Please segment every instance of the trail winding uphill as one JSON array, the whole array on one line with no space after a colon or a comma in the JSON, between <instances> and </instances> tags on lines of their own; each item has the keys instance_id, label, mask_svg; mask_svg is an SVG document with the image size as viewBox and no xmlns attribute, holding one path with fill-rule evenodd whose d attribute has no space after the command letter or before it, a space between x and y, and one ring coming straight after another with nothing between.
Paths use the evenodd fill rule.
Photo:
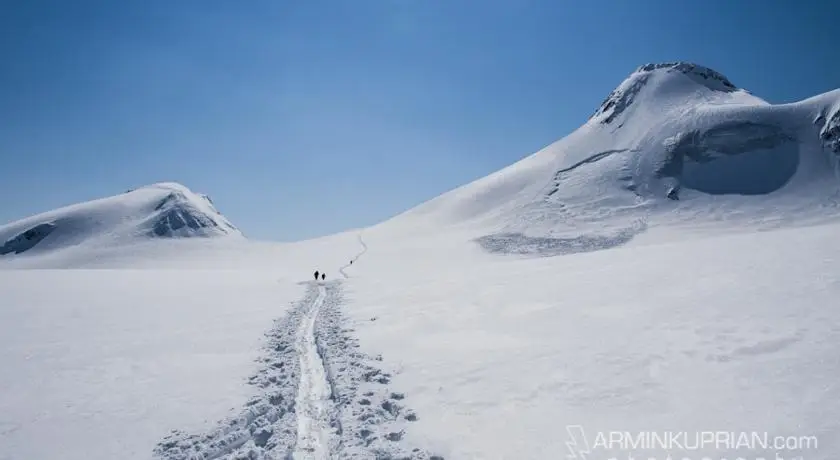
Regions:
<instances>
[{"instance_id":1,"label":"trail winding uphill","mask_svg":"<svg viewBox=\"0 0 840 460\"><path fill-rule=\"evenodd\" d=\"M350 277L344 270L350 267L354 263L363 255L367 252L368 248L366 244L363 239L361 234L358 235L358 240L361 246L362 246L362 250L347 264L338 269L339 271L345 279Z\"/></svg>"}]
</instances>

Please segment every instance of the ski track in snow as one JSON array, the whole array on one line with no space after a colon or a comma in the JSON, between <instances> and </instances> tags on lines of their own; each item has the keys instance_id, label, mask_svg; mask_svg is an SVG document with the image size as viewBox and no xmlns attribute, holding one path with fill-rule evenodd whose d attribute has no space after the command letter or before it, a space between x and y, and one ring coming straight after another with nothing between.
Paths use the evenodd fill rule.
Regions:
<instances>
[{"instance_id":1,"label":"ski track in snow","mask_svg":"<svg viewBox=\"0 0 840 460\"><path fill-rule=\"evenodd\" d=\"M341 311L343 286L341 281L308 282L307 292L267 334L268 341L259 371L247 381L259 389L258 394L250 400L238 415L226 418L204 434L188 434L175 429L154 448L155 458L167 460L268 460L272 459L297 460L346 459L405 460L445 460L440 456L419 448L408 448L403 438L408 426L419 417L405 405L405 395L390 388L391 374L383 370L383 356L371 357L359 351L358 341L351 334L354 330L345 326L349 321ZM360 235L359 240L363 248L354 261L368 250Z\"/></svg>"},{"instance_id":2,"label":"ski track in snow","mask_svg":"<svg viewBox=\"0 0 840 460\"><path fill-rule=\"evenodd\" d=\"M297 440L293 458L297 460L310 459L326 459L329 451L329 440L331 433L329 408L331 392L322 360L317 347L315 335L315 324L321 307L327 294L325 286L319 284L317 297L303 317L297 332L295 349L300 363L300 378L296 401L297 425Z\"/></svg>"}]
</instances>

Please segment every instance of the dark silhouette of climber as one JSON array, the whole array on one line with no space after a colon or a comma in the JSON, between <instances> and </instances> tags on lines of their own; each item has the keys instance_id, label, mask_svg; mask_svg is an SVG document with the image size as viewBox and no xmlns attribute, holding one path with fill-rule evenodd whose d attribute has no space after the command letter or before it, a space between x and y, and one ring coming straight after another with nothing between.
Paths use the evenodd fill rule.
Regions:
<instances>
[{"instance_id":1,"label":"dark silhouette of climber","mask_svg":"<svg viewBox=\"0 0 840 460\"><path fill-rule=\"evenodd\" d=\"M325 273L323 273L321 274L322 280L325 280L325 275L326 277Z\"/></svg>"},{"instance_id":2,"label":"dark silhouette of climber","mask_svg":"<svg viewBox=\"0 0 840 460\"><path fill-rule=\"evenodd\" d=\"M319 271L316 270L314 274L314 277L316 281L318 280L319 276Z\"/></svg>"}]
</instances>

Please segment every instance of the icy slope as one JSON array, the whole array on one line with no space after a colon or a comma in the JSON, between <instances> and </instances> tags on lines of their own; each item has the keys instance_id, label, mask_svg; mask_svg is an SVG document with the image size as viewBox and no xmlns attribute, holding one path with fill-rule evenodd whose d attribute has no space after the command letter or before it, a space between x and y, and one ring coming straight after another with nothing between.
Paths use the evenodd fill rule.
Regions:
<instances>
[{"instance_id":1,"label":"icy slope","mask_svg":"<svg viewBox=\"0 0 840 460\"><path fill-rule=\"evenodd\" d=\"M215 209L207 196L197 194L177 183L158 183L114 196L69 206L23 219L0 227L0 256L5 257L14 254L46 253L79 245L106 246L121 245L154 238L237 235L242 235L228 220Z\"/></svg>"},{"instance_id":2,"label":"icy slope","mask_svg":"<svg viewBox=\"0 0 840 460\"><path fill-rule=\"evenodd\" d=\"M776 221L797 216L825 216L827 207L836 215L834 201L838 186L837 168L840 149L840 91L834 91L793 104L772 105L737 87L713 70L684 62L641 66L613 91L587 123L561 140L504 169L431 200L393 219L386 227L423 231L443 225L465 227L477 234L547 237L613 228L619 233L636 234L652 223L709 218L717 220L747 216L754 221Z\"/></svg>"}]
</instances>

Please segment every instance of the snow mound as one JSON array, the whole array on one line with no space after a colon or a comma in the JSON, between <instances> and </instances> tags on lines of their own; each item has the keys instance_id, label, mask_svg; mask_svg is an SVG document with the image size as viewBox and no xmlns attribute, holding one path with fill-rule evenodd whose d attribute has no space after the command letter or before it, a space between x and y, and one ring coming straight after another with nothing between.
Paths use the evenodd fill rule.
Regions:
<instances>
[{"instance_id":1,"label":"snow mound","mask_svg":"<svg viewBox=\"0 0 840 460\"><path fill-rule=\"evenodd\" d=\"M603 249L627 243L637 235L658 226L705 220L711 222L747 220L755 224L838 218L838 163L840 159L840 89L794 103L773 105L739 88L719 72L695 64L679 62L641 66L616 88L583 126L564 138L506 168L440 196L382 224L379 228L400 228L401 232L424 232L444 225L466 229L480 246L493 253L548 255Z\"/></svg>"},{"instance_id":2,"label":"snow mound","mask_svg":"<svg viewBox=\"0 0 840 460\"><path fill-rule=\"evenodd\" d=\"M155 184L128 191L123 194L68 206L20 220L0 227L0 255L28 253L40 253L85 244L103 245L128 243L133 241L160 238L208 237L242 235L214 206L207 196L196 194L183 185L168 182Z\"/></svg>"}]
</instances>

